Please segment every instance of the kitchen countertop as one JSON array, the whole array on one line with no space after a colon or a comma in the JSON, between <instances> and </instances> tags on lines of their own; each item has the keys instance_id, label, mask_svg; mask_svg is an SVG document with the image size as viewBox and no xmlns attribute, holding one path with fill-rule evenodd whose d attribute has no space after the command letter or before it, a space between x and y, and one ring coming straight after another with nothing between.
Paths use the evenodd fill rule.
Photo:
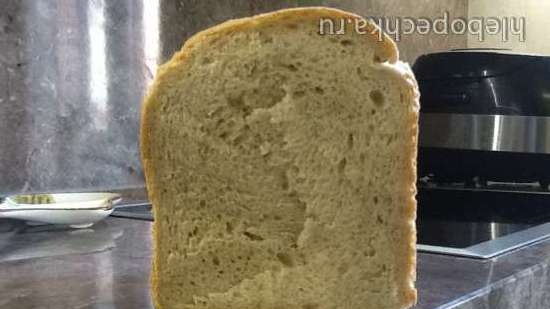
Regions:
<instances>
[{"instance_id":1,"label":"kitchen countertop","mask_svg":"<svg viewBox=\"0 0 550 309\"><path fill-rule=\"evenodd\" d=\"M21 222L8 220L0 220L0 308L56 308L147 309L152 307L148 284L151 251L150 222L117 218L110 218L90 228L83 230L74 230L53 226L28 226ZM420 253L418 257L418 277L419 301L415 309L430 309L519 308L523 309L540 308L550 308L550 241L546 241L487 261Z\"/></svg>"}]
</instances>

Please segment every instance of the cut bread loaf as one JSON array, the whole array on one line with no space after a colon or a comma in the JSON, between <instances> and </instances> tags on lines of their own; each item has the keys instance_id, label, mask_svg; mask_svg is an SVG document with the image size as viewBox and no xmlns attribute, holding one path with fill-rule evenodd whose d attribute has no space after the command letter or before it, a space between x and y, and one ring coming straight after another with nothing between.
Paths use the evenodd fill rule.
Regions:
<instances>
[{"instance_id":1,"label":"cut bread loaf","mask_svg":"<svg viewBox=\"0 0 550 309\"><path fill-rule=\"evenodd\" d=\"M399 62L395 44L385 36L379 41L376 27L369 23L366 35L356 32L351 21L343 35L319 35L320 18L331 18L337 26L341 20L362 20L359 16L329 8L305 8L286 10L227 22L200 33L188 40L180 52L160 68L143 107L141 141L143 162L149 195L154 209L154 251L152 275L152 293L157 309L398 309L410 307L415 301L415 169L418 105L418 94L414 78L407 66Z\"/></svg>"}]
</instances>

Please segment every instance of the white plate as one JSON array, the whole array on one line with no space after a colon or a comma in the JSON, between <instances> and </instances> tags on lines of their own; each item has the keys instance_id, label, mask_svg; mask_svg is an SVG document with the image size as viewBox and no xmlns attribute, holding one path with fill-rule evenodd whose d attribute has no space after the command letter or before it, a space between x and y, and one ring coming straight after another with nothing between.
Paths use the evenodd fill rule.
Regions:
<instances>
[{"instance_id":1,"label":"white plate","mask_svg":"<svg viewBox=\"0 0 550 309\"><path fill-rule=\"evenodd\" d=\"M77 228L83 228L88 227L110 215L113 211L113 206L121 200L121 195L113 193L61 193L57 194L21 195L8 197L0 206L0 218L7 218L38 222L53 224L62 224Z\"/></svg>"}]
</instances>

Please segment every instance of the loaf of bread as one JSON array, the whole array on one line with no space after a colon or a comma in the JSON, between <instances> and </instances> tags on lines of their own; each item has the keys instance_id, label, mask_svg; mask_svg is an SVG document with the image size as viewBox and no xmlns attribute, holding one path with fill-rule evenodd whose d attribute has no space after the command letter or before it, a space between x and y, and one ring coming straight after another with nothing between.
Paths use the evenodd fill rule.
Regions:
<instances>
[{"instance_id":1,"label":"loaf of bread","mask_svg":"<svg viewBox=\"0 0 550 309\"><path fill-rule=\"evenodd\" d=\"M397 309L410 307L416 301L415 278L415 170L418 106L418 94L415 80L407 65L400 63L395 43L357 15L329 8L305 8L285 10L227 22L197 34L186 42L181 51L161 67L144 103L141 132L142 156L148 190L154 213L154 253L151 279L153 299L158 309ZM341 20L348 21L342 34L320 34L321 18L330 18L338 28ZM366 31L356 31L354 21L366 22Z\"/></svg>"}]
</instances>

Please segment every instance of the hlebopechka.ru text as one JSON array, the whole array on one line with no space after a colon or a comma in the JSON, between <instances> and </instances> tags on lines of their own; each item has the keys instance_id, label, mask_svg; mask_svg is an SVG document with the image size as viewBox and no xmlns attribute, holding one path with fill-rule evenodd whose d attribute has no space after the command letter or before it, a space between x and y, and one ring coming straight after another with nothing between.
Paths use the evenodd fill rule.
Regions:
<instances>
[{"instance_id":1,"label":"hlebopechka.ru text","mask_svg":"<svg viewBox=\"0 0 550 309\"><path fill-rule=\"evenodd\" d=\"M415 34L424 35L432 34L441 35L463 35L467 34L476 37L481 43L485 40L487 36L499 36L503 42L508 42L513 39L517 39L520 42L525 42L527 36L526 31L527 22L525 17L510 16L500 17L450 18L449 12L445 12L442 16L434 19L426 18L400 17L369 17L366 19L375 24L387 34L397 41L401 40L403 36ZM319 33L322 35L342 35L351 30L359 34L367 34L370 28L367 21L353 18L321 18L319 21ZM379 40L383 39L382 33L378 33ZM372 33L377 33L376 29L372 29Z\"/></svg>"}]
</instances>

